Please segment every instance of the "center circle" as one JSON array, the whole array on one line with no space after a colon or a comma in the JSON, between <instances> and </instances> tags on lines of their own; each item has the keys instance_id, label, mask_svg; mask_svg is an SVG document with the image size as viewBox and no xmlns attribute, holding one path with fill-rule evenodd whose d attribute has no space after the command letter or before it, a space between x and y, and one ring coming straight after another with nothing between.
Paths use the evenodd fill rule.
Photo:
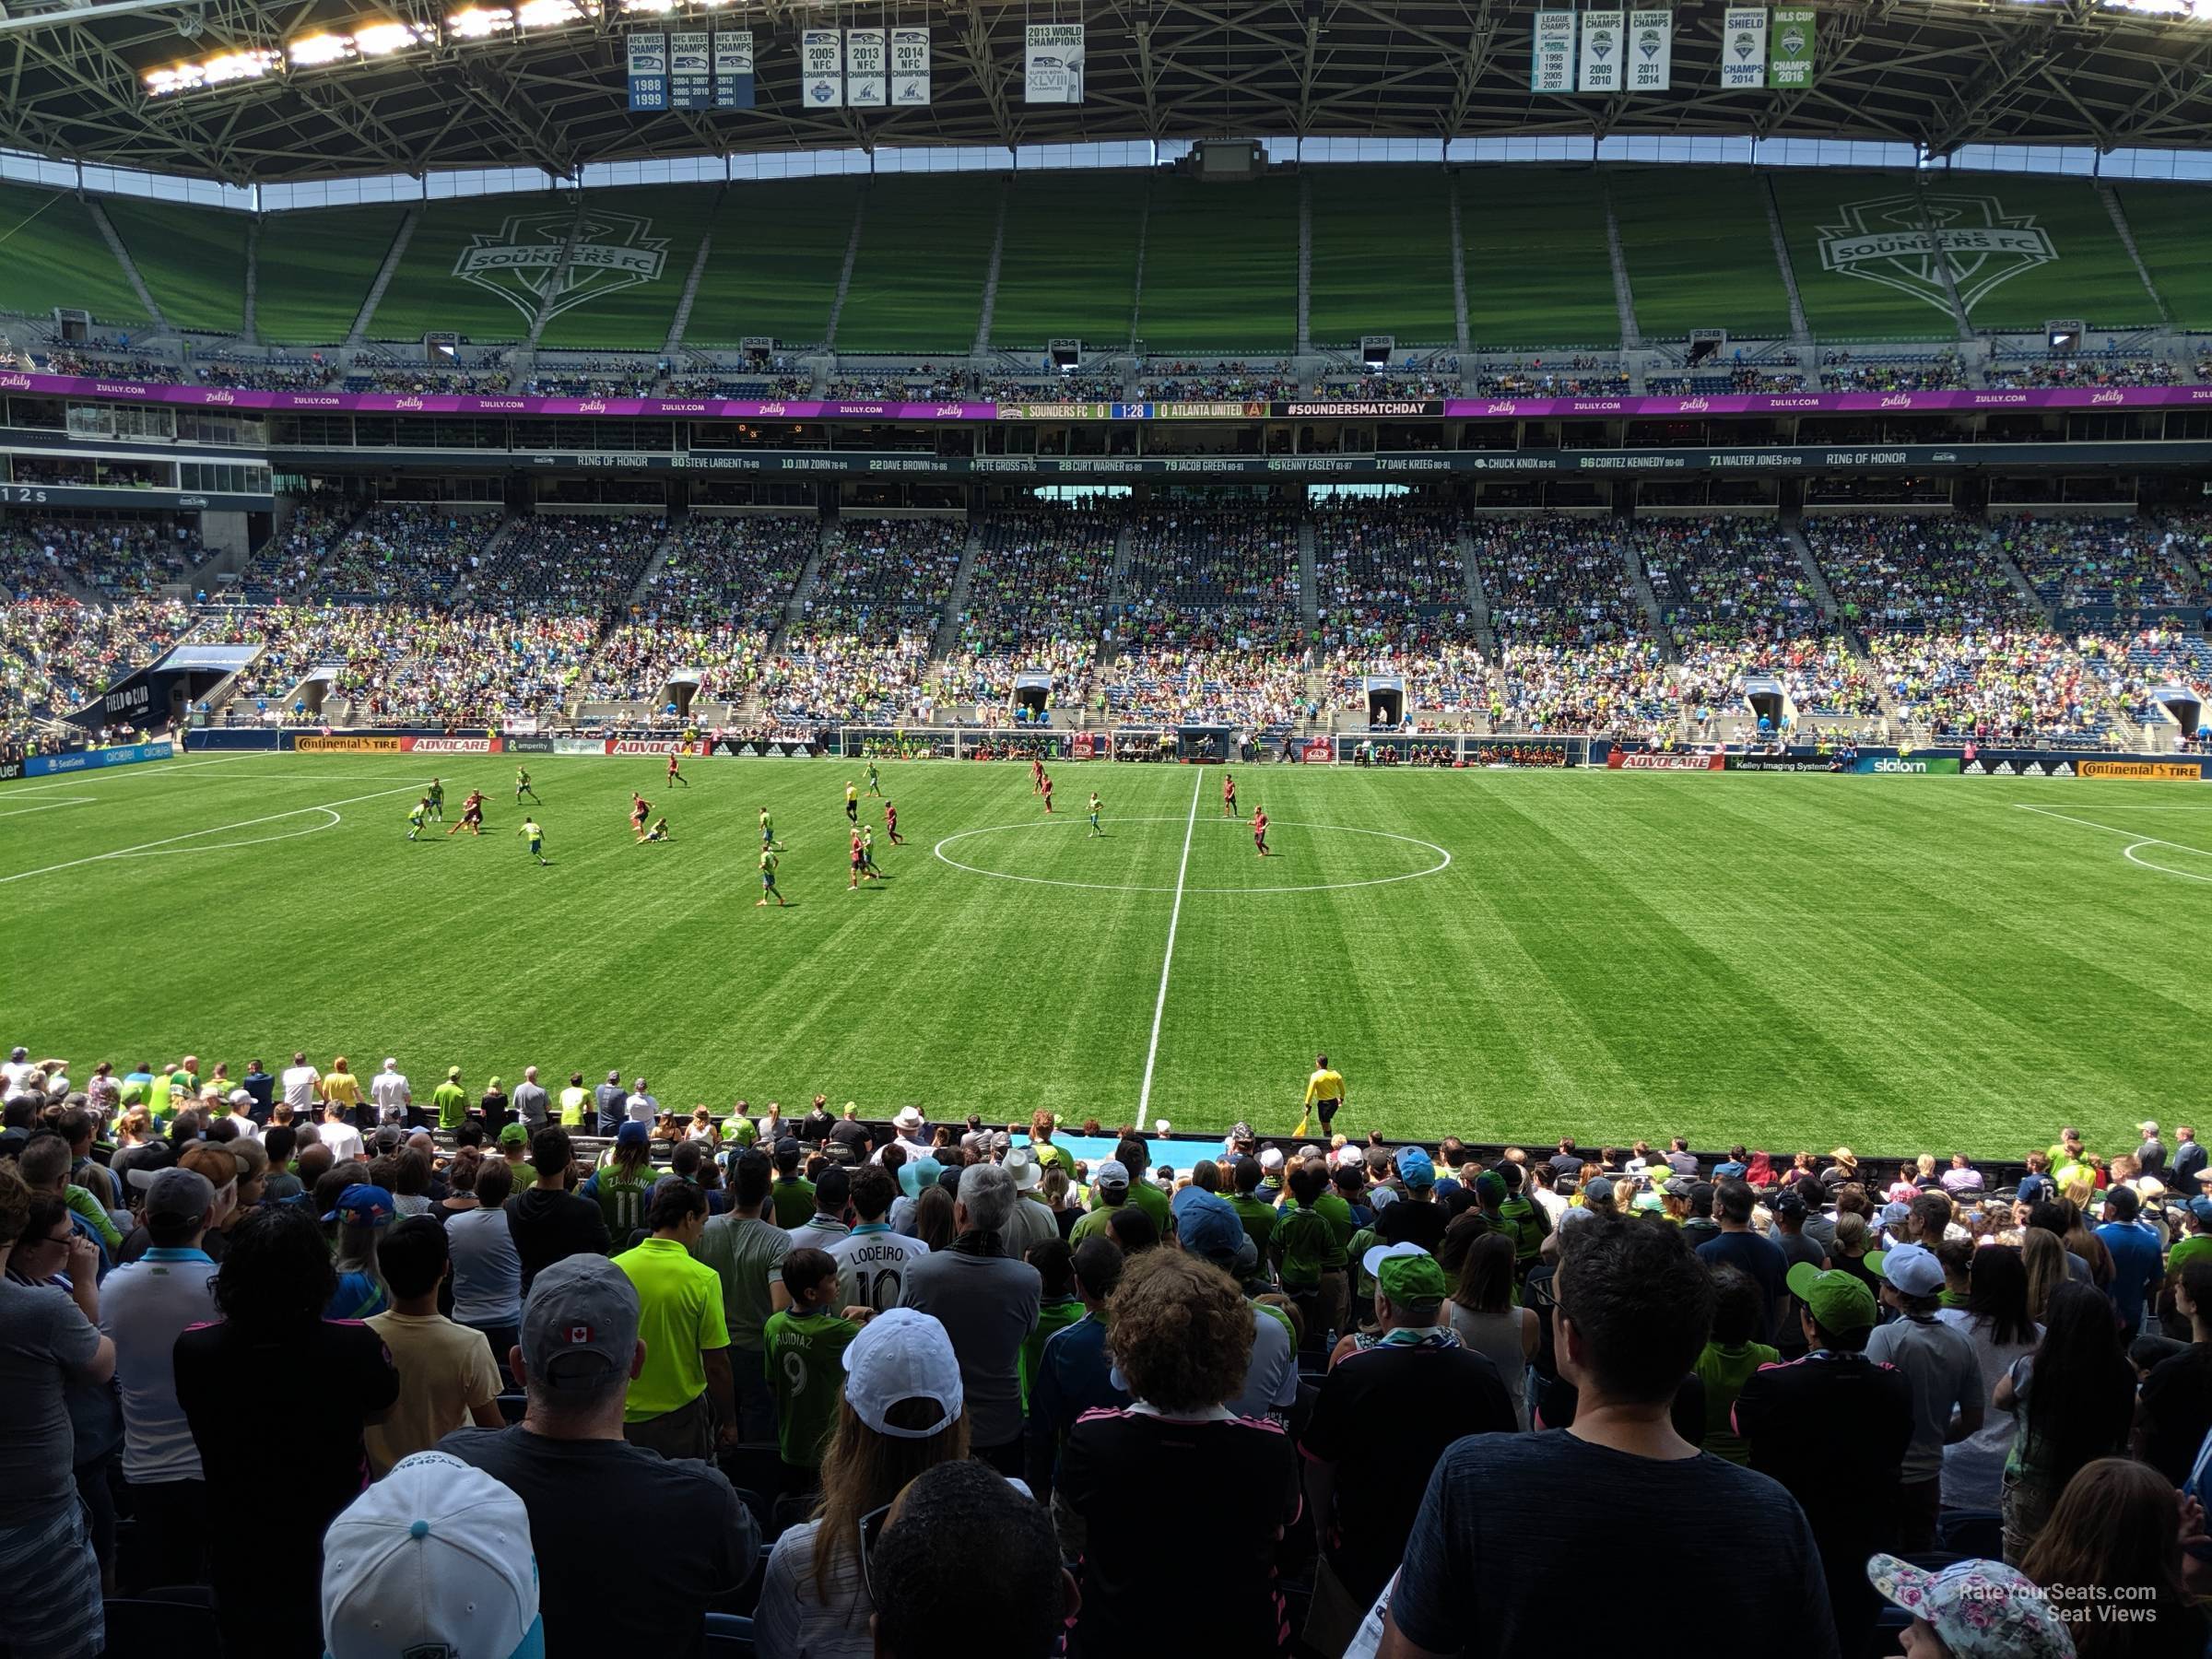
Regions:
<instances>
[{"instance_id":1,"label":"center circle","mask_svg":"<svg viewBox=\"0 0 2212 1659\"><path fill-rule=\"evenodd\" d=\"M1270 828L1300 830L1371 837L1422 848L1434 854L1436 862L1419 870L1359 880L1264 887L1206 887L1184 885L1181 890L1187 894L1278 894L1329 891L1396 884L1439 875L1453 863L1451 853L1440 845L1416 837L1377 830L1287 820L1271 820ZM982 867L951 855L947 849L978 837L1016 831L1073 827L1084 821L1078 816L1062 818L1040 819L973 829L944 837L934 845L933 855L956 870L997 879L1096 891L1174 893L1176 887L1132 883L1092 882L1027 875ZM1109 823L1188 825L1193 821L1184 816L1114 818ZM1201 818L1198 823L1221 822Z\"/></svg>"}]
</instances>

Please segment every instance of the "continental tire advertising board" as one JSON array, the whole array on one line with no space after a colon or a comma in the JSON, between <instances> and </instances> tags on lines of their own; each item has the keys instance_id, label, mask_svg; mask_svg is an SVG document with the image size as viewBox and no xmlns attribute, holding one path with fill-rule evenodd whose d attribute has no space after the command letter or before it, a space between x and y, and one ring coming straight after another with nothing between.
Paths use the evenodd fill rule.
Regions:
<instances>
[{"instance_id":1,"label":"continental tire advertising board","mask_svg":"<svg viewBox=\"0 0 2212 1659\"><path fill-rule=\"evenodd\" d=\"M398 754L406 753L412 739L396 735L300 735L291 738L290 747L299 753Z\"/></svg>"},{"instance_id":2,"label":"continental tire advertising board","mask_svg":"<svg viewBox=\"0 0 2212 1659\"><path fill-rule=\"evenodd\" d=\"M2142 782L2202 782L2205 760L2193 757L2148 757L2073 752L2067 753L1983 750L1959 764L1959 774L1970 777L2059 779Z\"/></svg>"},{"instance_id":3,"label":"continental tire advertising board","mask_svg":"<svg viewBox=\"0 0 2212 1659\"><path fill-rule=\"evenodd\" d=\"M2204 762L2194 759L2147 759L2143 760L2083 760L2076 766L2077 775L2086 779L2138 781L2202 782Z\"/></svg>"}]
</instances>

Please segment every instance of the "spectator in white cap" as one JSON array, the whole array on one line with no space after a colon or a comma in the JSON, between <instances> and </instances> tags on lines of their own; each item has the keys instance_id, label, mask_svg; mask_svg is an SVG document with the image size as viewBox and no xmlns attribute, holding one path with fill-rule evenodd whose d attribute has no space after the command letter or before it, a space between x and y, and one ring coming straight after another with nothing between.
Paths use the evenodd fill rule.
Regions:
<instances>
[{"instance_id":1,"label":"spectator in white cap","mask_svg":"<svg viewBox=\"0 0 2212 1659\"><path fill-rule=\"evenodd\" d=\"M1105 1233L1111 1225L1113 1212L1127 1203L1130 1192L1130 1175L1127 1167L1118 1159L1109 1159L1100 1163L1092 1172L1091 1185L1097 1205L1075 1222L1067 1239L1071 1245L1077 1245L1093 1235Z\"/></svg>"},{"instance_id":2,"label":"spectator in white cap","mask_svg":"<svg viewBox=\"0 0 2212 1659\"><path fill-rule=\"evenodd\" d=\"M1053 1212L1037 1196L1043 1170L1032 1149L1026 1146L1008 1147L999 1165L1012 1180L1017 1194L1005 1237L1008 1253L1026 1260L1030 1249L1037 1244L1060 1240L1060 1230Z\"/></svg>"},{"instance_id":3,"label":"spectator in white cap","mask_svg":"<svg viewBox=\"0 0 2212 1659\"><path fill-rule=\"evenodd\" d=\"M891 1120L896 1137L875 1152L872 1161L882 1162L884 1151L890 1146L903 1147L910 1159L919 1157L928 1150L925 1133L927 1122L919 1107L910 1104L899 1109Z\"/></svg>"},{"instance_id":4,"label":"spectator in white cap","mask_svg":"<svg viewBox=\"0 0 2212 1659\"><path fill-rule=\"evenodd\" d=\"M812 1659L871 1659L873 1606L861 1562L863 1531L913 1478L934 1466L969 1455L969 1424L959 1361L943 1324L926 1314L897 1307L872 1319L843 1350L844 1390L834 1434L821 1469L821 1490L811 1519L782 1533L767 1565L755 1617L755 1645L764 1653L806 1653Z\"/></svg>"},{"instance_id":5,"label":"spectator in white cap","mask_svg":"<svg viewBox=\"0 0 2212 1659\"><path fill-rule=\"evenodd\" d=\"M517 1495L488 1475L442 1452L422 1452L400 1460L332 1523L324 1537L322 1584L324 1649L327 1659L394 1659L394 1655L444 1655L451 1659L541 1659L547 1651L528 1513Z\"/></svg>"},{"instance_id":6,"label":"spectator in white cap","mask_svg":"<svg viewBox=\"0 0 2212 1659\"><path fill-rule=\"evenodd\" d=\"M463 1429L446 1436L436 1449L486 1471L517 1493L527 1510L540 1571L549 1659L604 1659L608 1653L697 1653L706 1608L749 1577L759 1546L759 1525L718 1468L700 1460L665 1458L624 1439L624 1409L631 1381L644 1363L639 1293L627 1274L602 1255L587 1253L566 1257L538 1273L525 1300L519 1341L509 1360L529 1396L523 1422L502 1430Z\"/></svg>"},{"instance_id":7,"label":"spectator in white cap","mask_svg":"<svg viewBox=\"0 0 2212 1659\"><path fill-rule=\"evenodd\" d=\"M1873 1332L1865 1352L1871 1362L1891 1366L1904 1375L1912 1389L1915 1430L1900 1468L1898 1536L1901 1549L1915 1554L1934 1549L1945 1445L1971 1438L1982 1427L1993 1383L1983 1378L1974 1346L1963 1332L1936 1319L1946 1279L1940 1261L1924 1245L1909 1244L1866 1254L1865 1266L1881 1279L1880 1300L1900 1316Z\"/></svg>"},{"instance_id":8,"label":"spectator in white cap","mask_svg":"<svg viewBox=\"0 0 2212 1659\"><path fill-rule=\"evenodd\" d=\"M370 1093L381 1124L397 1124L408 1121L411 1095L407 1077L398 1071L395 1057L386 1057L377 1076L371 1081Z\"/></svg>"}]
</instances>

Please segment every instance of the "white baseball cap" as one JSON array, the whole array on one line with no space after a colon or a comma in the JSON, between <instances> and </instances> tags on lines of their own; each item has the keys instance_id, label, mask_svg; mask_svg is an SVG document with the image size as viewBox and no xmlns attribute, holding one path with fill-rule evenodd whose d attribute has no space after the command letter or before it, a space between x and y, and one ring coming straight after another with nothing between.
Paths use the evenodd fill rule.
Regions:
<instances>
[{"instance_id":1,"label":"white baseball cap","mask_svg":"<svg viewBox=\"0 0 2212 1659\"><path fill-rule=\"evenodd\" d=\"M912 1309L891 1309L873 1317L847 1345L841 1359L846 1374L845 1397L857 1418L877 1432L901 1440L924 1440L942 1432L959 1419L965 1405L959 1363L947 1331L936 1318ZM926 1399L940 1407L938 1419L918 1429L891 1424L887 1415L893 1405L908 1399Z\"/></svg>"},{"instance_id":2,"label":"white baseball cap","mask_svg":"<svg viewBox=\"0 0 2212 1659\"><path fill-rule=\"evenodd\" d=\"M491 1476L446 1453L427 1451L403 1459L333 1521L324 1537L322 1598L325 1659L387 1659L405 1653L438 1653L452 1659L542 1659L545 1650L536 1568L526 1511L520 1498Z\"/></svg>"},{"instance_id":3,"label":"white baseball cap","mask_svg":"<svg viewBox=\"0 0 2212 1659\"><path fill-rule=\"evenodd\" d=\"M1285 1156L1279 1147L1270 1147L1262 1150L1259 1156L1259 1162L1264 1171L1271 1172L1281 1171L1286 1161Z\"/></svg>"}]
</instances>

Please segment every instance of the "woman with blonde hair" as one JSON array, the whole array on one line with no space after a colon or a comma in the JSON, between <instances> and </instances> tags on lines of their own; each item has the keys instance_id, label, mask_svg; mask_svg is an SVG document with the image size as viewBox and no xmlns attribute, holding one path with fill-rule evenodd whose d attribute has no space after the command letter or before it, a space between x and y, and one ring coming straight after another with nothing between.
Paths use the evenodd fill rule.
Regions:
<instances>
[{"instance_id":1,"label":"woman with blonde hair","mask_svg":"<svg viewBox=\"0 0 2212 1659\"><path fill-rule=\"evenodd\" d=\"M692 1141L704 1143L711 1148L719 1145L721 1136L709 1108L702 1103L694 1108L686 1137Z\"/></svg>"},{"instance_id":2,"label":"woman with blonde hair","mask_svg":"<svg viewBox=\"0 0 2212 1659\"><path fill-rule=\"evenodd\" d=\"M2057 1235L2044 1229L2030 1227L2023 1230L2020 1247L2028 1282L2028 1310L2030 1320L2040 1324L2053 1288L2067 1280L2069 1271L2065 1251Z\"/></svg>"},{"instance_id":3,"label":"woman with blonde hair","mask_svg":"<svg viewBox=\"0 0 2212 1659\"><path fill-rule=\"evenodd\" d=\"M844 1381L834 1433L821 1467L821 1490L812 1517L780 1535L766 1568L754 1618L756 1644L763 1653L806 1654L811 1659L873 1659L873 1604L862 1558L885 1511L910 1482L928 1469L969 1456L971 1436L959 1369L949 1337L937 1319L912 1310L892 1308L869 1320L842 1353Z\"/></svg>"}]
</instances>

